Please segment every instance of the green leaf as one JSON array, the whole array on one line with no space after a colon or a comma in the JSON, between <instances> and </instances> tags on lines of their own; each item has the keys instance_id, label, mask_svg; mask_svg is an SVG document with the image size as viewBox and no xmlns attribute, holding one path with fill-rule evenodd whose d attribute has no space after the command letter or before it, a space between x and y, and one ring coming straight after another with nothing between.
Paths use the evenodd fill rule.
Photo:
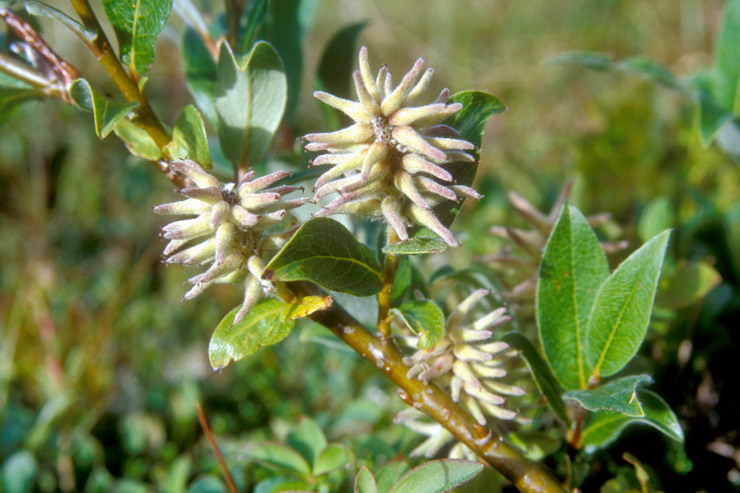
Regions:
<instances>
[{"instance_id":1,"label":"green leaf","mask_svg":"<svg viewBox=\"0 0 740 493\"><path fill-rule=\"evenodd\" d=\"M327 445L327 441L323 432L316 422L308 418L303 418L300 422L286 437L286 444L296 450L305 458L309 465L315 466L321 451L325 449Z\"/></svg>"},{"instance_id":2,"label":"green leaf","mask_svg":"<svg viewBox=\"0 0 740 493\"><path fill-rule=\"evenodd\" d=\"M644 413L644 417L630 417L623 414L607 411L600 411L593 414L584 429L581 442L587 451L607 446L615 440L627 426L636 423L644 423L657 429L670 438L678 442L683 442L684 438L683 432L674 413L661 397L652 391L643 389L638 391L637 395L642 405Z\"/></svg>"},{"instance_id":3,"label":"green leaf","mask_svg":"<svg viewBox=\"0 0 740 493\"><path fill-rule=\"evenodd\" d=\"M126 103L118 103L110 102L95 91L85 79L77 79L72 84L70 88L69 93L76 105L85 110L93 113L96 133L98 137L102 139L108 136L115 127L133 108L137 106L136 102Z\"/></svg>"},{"instance_id":4,"label":"green leaf","mask_svg":"<svg viewBox=\"0 0 740 493\"><path fill-rule=\"evenodd\" d=\"M219 324L212 335L209 346L209 356L211 364L214 369L219 369L224 367L232 361L239 361L254 353L262 347L274 344L284 339L294 327L295 321L285 318L286 310L290 309L290 305L276 299L268 299L257 303L247 315L238 323L232 326L233 320L240 307L229 312Z\"/></svg>"},{"instance_id":5,"label":"green leaf","mask_svg":"<svg viewBox=\"0 0 740 493\"><path fill-rule=\"evenodd\" d=\"M103 5L116 34L119 43L122 61L133 71L139 74L145 73L153 61L157 39L168 19L172 6L172 0L103 0Z\"/></svg>"},{"instance_id":6,"label":"green leaf","mask_svg":"<svg viewBox=\"0 0 740 493\"><path fill-rule=\"evenodd\" d=\"M14 110L27 101L44 97L42 93L34 89L21 87L0 86L0 123L1 123L8 119L12 114Z\"/></svg>"},{"instance_id":7,"label":"green leaf","mask_svg":"<svg viewBox=\"0 0 740 493\"><path fill-rule=\"evenodd\" d=\"M342 98L351 99L353 66L356 57L358 40L359 36L368 23L362 22L349 25L341 29L331 38L323 52L319 65L316 84L318 89ZM320 108L325 115L331 129L337 129L342 126L340 111L321 103Z\"/></svg>"},{"instance_id":8,"label":"green leaf","mask_svg":"<svg viewBox=\"0 0 740 493\"><path fill-rule=\"evenodd\" d=\"M623 377L592 389L574 390L563 394L564 399L576 401L584 408L590 411L609 411L619 413L631 417L641 417L645 415L643 408L637 396L638 387L645 384L652 383L652 377L644 375L639 375Z\"/></svg>"},{"instance_id":9,"label":"green leaf","mask_svg":"<svg viewBox=\"0 0 740 493\"><path fill-rule=\"evenodd\" d=\"M420 349L429 349L436 345L444 335L445 329L445 319L442 310L433 302L429 300L415 300L403 304L400 308L390 310L396 316L415 334L419 336L419 340L417 346Z\"/></svg>"},{"instance_id":10,"label":"green leaf","mask_svg":"<svg viewBox=\"0 0 740 493\"><path fill-rule=\"evenodd\" d=\"M351 455L347 448L341 445L334 444L329 446L322 451L315 463L313 471L313 476L320 476L341 468L351 461Z\"/></svg>"},{"instance_id":11,"label":"green leaf","mask_svg":"<svg viewBox=\"0 0 740 493\"><path fill-rule=\"evenodd\" d=\"M468 186L472 185L478 166L482 144L482 139L485 126L490 117L505 111L506 107L498 98L491 94L480 91L463 91L453 95L448 99L447 104L458 103L463 105L462 109L447 119L444 123L456 129L460 134L461 138L470 142L476 146L476 151L468 151L475 159L474 163L460 161L447 164L443 166L453 175L456 184ZM449 201L443 201L433 209L436 215L445 226L450 226L460 209L462 202L456 203Z\"/></svg>"},{"instance_id":12,"label":"green leaf","mask_svg":"<svg viewBox=\"0 0 740 493\"><path fill-rule=\"evenodd\" d=\"M378 470L376 475L378 490L380 492L388 492L404 473L410 468L406 461L396 458L387 462Z\"/></svg>"},{"instance_id":13,"label":"green leaf","mask_svg":"<svg viewBox=\"0 0 740 493\"><path fill-rule=\"evenodd\" d=\"M264 278L285 281L310 281L326 289L337 291L355 296L372 296L382 289L382 274L380 265L369 250L355 239L354 235L338 222L328 218L313 218L302 225L287 244L278 252L265 269Z\"/></svg>"},{"instance_id":14,"label":"green leaf","mask_svg":"<svg viewBox=\"0 0 740 493\"><path fill-rule=\"evenodd\" d=\"M615 68L623 72L630 73L641 77L654 84L661 85L668 88L680 91L685 91L684 87L680 81L665 67L643 56L636 56L621 61L615 64Z\"/></svg>"},{"instance_id":15,"label":"green leaf","mask_svg":"<svg viewBox=\"0 0 740 493\"><path fill-rule=\"evenodd\" d=\"M189 90L196 104L206 118L215 129L217 118L215 106L215 99L217 75L217 66L206 44L200 35L193 29L189 27L185 31L182 43L182 52L185 78Z\"/></svg>"},{"instance_id":16,"label":"green leaf","mask_svg":"<svg viewBox=\"0 0 740 493\"><path fill-rule=\"evenodd\" d=\"M306 317L315 312L323 310L329 307L333 304L333 300L331 296L306 296L299 299L297 299L286 305L285 310L283 315L285 319L292 320L297 320Z\"/></svg>"},{"instance_id":17,"label":"green leaf","mask_svg":"<svg viewBox=\"0 0 740 493\"><path fill-rule=\"evenodd\" d=\"M301 92L301 81L303 74L303 58L302 47L306 36L313 22L319 4L319 0L282 0L270 2L270 14L261 35L274 46L285 64L288 87L286 117L289 122L293 120Z\"/></svg>"},{"instance_id":18,"label":"green leaf","mask_svg":"<svg viewBox=\"0 0 740 493\"><path fill-rule=\"evenodd\" d=\"M245 53L249 51L255 40L260 28L263 24L267 16L269 4L269 0L257 0L253 2L249 2L249 10L243 14L242 19L246 16L246 22L244 27L239 36L239 42L238 53Z\"/></svg>"},{"instance_id":19,"label":"green leaf","mask_svg":"<svg viewBox=\"0 0 740 493\"><path fill-rule=\"evenodd\" d=\"M721 275L711 266L705 262L682 262L668 280L665 287L658 292L655 302L658 306L676 309L681 309L689 306L704 297L722 281Z\"/></svg>"},{"instance_id":20,"label":"green leaf","mask_svg":"<svg viewBox=\"0 0 740 493\"><path fill-rule=\"evenodd\" d=\"M431 461L413 469L402 476L398 482L391 488L390 493L439 493L448 491L470 480L482 471L484 464L465 460L446 459Z\"/></svg>"},{"instance_id":21,"label":"green leaf","mask_svg":"<svg viewBox=\"0 0 740 493\"><path fill-rule=\"evenodd\" d=\"M241 454L248 459L256 461L272 469L285 473L298 475L300 477L309 477L311 473L310 466L306 461L299 453L287 446L280 444L265 442L250 442L240 449Z\"/></svg>"},{"instance_id":22,"label":"green leaf","mask_svg":"<svg viewBox=\"0 0 740 493\"><path fill-rule=\"evenodd\" d=\"M540 392L545 396L551 409L562 422L567 425L570 421L565 405L562 398L563 390L560 384L555 377L549 367L537 351L533 344L522 333L510 332L501 339L512 347L520 351Z\"/></svg>"},{"instance_id":23,"label":"green leaf","mask_svg":"<svg viewBox=\"0 0 740 493\"><path fill-rule=\"evenodd\" d=\"M567 389L586 388L591 368L586 357L585 344L589 314L599 287L609 274L608 264L598 239L585 218L575 206L564 207L545 247L540 267L537 288L537 319L540 340L547 360L561 384Z\"/></svg>"},{"instance_id":24,"label":"green leaf","mask_svg":"<svg viewBox=\"0 0 740 493\"><path fill-rule=\"evenodd\" d=\"M443 253L448 247L445 241L436 237L423 237L416 235L406 241L388 244L384 246L382 250L384 254L409 255L414 255L436 253Z\"/></svg>"},{"instance_id":25,"label":"green leaf","mask_svg":"<svg viewBox=\"0 0 740 493\"><path fill-rule=\"evenodd\" d=\"M367 468L368 467L363 466L360 470L355 479L354 488L354 493L378 493L377 485L375 479L372 474Z\"/></svg>"},{"instance_id":26,"label":"green leaf","mask_svg":"<svg viewBox=\"0 0 740 493\"><path fill-rule=\"evenodd\" d=\"M132 122L126 119L121 119L113 129L116 134L125 144L130 153L141 158L152 161L156 161L163 157L161 150L148 133Z\"/></svg>"},{"instance_id":27,"label":"green leaf","mask_svg":"<svg viewBox=\"0 0 740 493\"><path fill-rule=\"evenodd\" d=\"M622 263L601 286L594 301L587 329L585 343L585 352L589 365L597 377L613 375L620 370L632 359L643 340L649 323L657 285L669 237L671 231L665 231L645 244Z\"/></svg>"},{"instance_id":28,"label":"green leaf","mask_svg":"<svg viewBox=\"0 0 740 493\"><path fill-rule=\"evenodd\" d=\"M391 295L391 306L398 306L404 299L412 284L412 276L413 278L412 266L408 258L404 258L402 257L399 262L398 268L394 277Z\"/></svg>"},{"instance_id":29,"label":"green leaf","mask_svg":"<svg viewBox=\"0 0 740 493\"><path fill-rule=\"evenodd\" d=\"M237 167L252 166L262 162L271 140L281 121L285 108L287 93L287 83L282 62L276 51L268 42L257 42L245 60L237 60L225 41L221 46L218 65L218 78L216 86L215 107L219 121L218 129L221 146L225 155Z\"/></svg>"},{"instance_id":30,"label":"green leaf","mask_svg":"<svg viewBox=\"0 0 740 493\"><path fill-rule=\"evenodd\" d=\"M30 15L47 17L58 21L83 39L92 42L96 36L96 32L85 27L80 23L59 10L43 2L36 0L22 0L22 4Z\"/></svg>"},{"instance_id":31,"label":"green leaf","mask_svg":"<svg viewBox=\"0 0 740 493\"><path fill-rule=\"evenodd\" d=\"M666 229L673 227L675 221L675 217L672 204L667 196L661 196L651 201L645 208L640 217L638 224L638 235L644 243Z\"/></svg>"},{"instance_id":32,"label":"green leaf","mask_svg":"<svg viewBox=\"0 0 740 493\"><path fill-rule=\"evenodd\" d=\"M718 100L718 93L722 91L718 86L722 83L718 80L717 71L706 73L701 73L695 76L693 81L697 89L696 97L697 101L697 125L703 145L708 146L713 141L721 127L733 119L733 113L722 105Z\"/></svg>"},{"instance_id":33,"label":"green leaf","mask_svg":"<svg viewBox=\"0 0 740 493\"><path fill-rule=\"evenodd\" d=\"M38 472L38 465L34 456L29 452L24 449L13 454L3 463L0 475L2 490L7 493L27 493L32 491Z\"/></svg>"},{"instance_id":34,"label":"green leaf","mask_svg":"<svg viewBox=\"0 0 740 493\"><path fill-rule=\"evenodd\" d=\"M714 67L717 74L719 91L717 95L720 104L728 111L740 115L740 0L729 0L726 5L716 47Z\"/></svg>"},{"instance_id":35,"label":"green leaf","mask_svg":"<svg viewBox=\"0 0 740 493\"><path fill-rule=\"evenodd\" d=\"M205 126L201 115L194 106L188 105L179 116L172 133L173 137L172 140L166 147L172 159L189 159L198 163L205 169L211 168L211 159Z\"/></svg>"}]
</instances>

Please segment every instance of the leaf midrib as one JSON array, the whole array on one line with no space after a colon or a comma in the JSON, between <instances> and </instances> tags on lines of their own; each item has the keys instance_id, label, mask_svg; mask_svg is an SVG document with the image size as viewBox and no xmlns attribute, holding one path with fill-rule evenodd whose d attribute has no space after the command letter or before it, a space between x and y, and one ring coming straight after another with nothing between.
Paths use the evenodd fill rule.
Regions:
<instances>
[{"instance_id":1,"label":"leaf midrib","mask_svg":"<svg viewBox=\"0 0 740 493\"><path fill-rule=\"evenodd\" d=\"M295 264L309 260L316 259L330 259L334 260L354 263L363 267L373 273L382 281L382 276L380 270L377 270L369 266L368 264L350 257L339 257L328 255L312 255L312 256L303 258L299 260L292 261L280 267L275 268L276 273L277 272L288 268Z\"/></svg>"}]
</instances>

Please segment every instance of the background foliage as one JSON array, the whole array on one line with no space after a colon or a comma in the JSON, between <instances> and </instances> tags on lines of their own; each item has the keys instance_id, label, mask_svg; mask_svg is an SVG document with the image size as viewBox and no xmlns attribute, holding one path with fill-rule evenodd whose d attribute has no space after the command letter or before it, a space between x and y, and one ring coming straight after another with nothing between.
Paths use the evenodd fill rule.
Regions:
<instances>
[{"instance_id":1,"label":"background foliage","mask_svg":"<svg viewBox=\"0 0 740 493\"><path fill-rule=\"evenodd\" d=\"M361 40L372 47L372 60L403 68L421 54L436 70L434 88L478 88L494 92L510 109L489 123L476 183L485 199L467 202L454 228L464 247L414 263L418 271L431 272L447 259L459 269L508 246L488 231L493 224L523 227L506 198L511 189L547 211L565 179L575 178L571 201L587 215L608 210L614 218L597 229L601 240L627 239L630 249L608 258L612 270L636 248L666 228L673 228L656 307L645 343L627 369L655 376L644 404L663 398L677 414L686 436L684 449L644 426L631 426L610 448L589 450L574 460L569 473L584 480L583 491L638 489L647 474L649 486L667 491L719 491L739 488L737 417L740 413L736 357L740 343L731 321L738 308L740 217L737 162L717 146L704 147L695 126L694 105L680 94L615 71L598 71L542 61L562 52L589 50L611 53L616 61L641 54L686 77L711 66L723 2L719 0L510 2L470 1L460 10L453 1L434 0L421 12L413 2L292 0L284 2L251 2L255 17L265 16L252 38L271 41L286 64L288 123L279 129L269 167L305 171L306 157L294 152L296 135L328 126L309 93L319 87L342 93L322 62L322 53L334 32L366 21ZM150 206L171 200L173 187L145 162L128 154L114 137L99 141L88 114L56 102L31 102L11 114L4 105L0 157L0 489L7 491L223 491L219 472L198 425L193 402L202 402L242 490L274 476L253 444L268 440L296 450L298 465L306 456L297 438L310 415L343 466L321 470L317 461L282 474L324 489L344 491L364 464L379 481L398 453L407 455L419 441L413 433L392 422L394 413L404 407L381 376L318 326L304 324L284 341L220 372L210 371L207 349L212 327L240 300L228 287L188 303L179 302L187 269L167 268L159 260L161 219L150 213ZM162 119L173 127L190 99L178 45L192 41L175 15L164 28L146 89ZM93 59L61 25L41 20L43 34L62 56L87 74L100 74ZM521 438L540 447L529 455L565 454L549 435ZM212 148L214 168L226 176L230 164ZM125 61L139 70L151 60L146 56ZM206 121L230 107L216 104ZM608 437L583 436L584 442L603 443ZM101 94L116 92L99 77ZM206 85L193 91L219 91Z\"/></svg>"}]
</instances>

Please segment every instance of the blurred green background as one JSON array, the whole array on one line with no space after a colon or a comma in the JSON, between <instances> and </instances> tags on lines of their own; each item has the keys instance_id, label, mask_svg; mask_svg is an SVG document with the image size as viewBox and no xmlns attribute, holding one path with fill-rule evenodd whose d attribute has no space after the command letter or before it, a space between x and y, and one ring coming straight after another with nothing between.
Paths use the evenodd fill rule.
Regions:
<instances>
[{"instance_id":1,"label":"blurred green background","mask_svg":"<svg viewBox=\"0 0 740 493\"><path fill-rule=\"evenodd\" d=\"M231 461L237 481L245 492L267 473L238 455L245 440L283 437L288 426L306 414L319 422L331 441L349 444L359 463L379 464L414 447L417 437L393 423L393 413L403 407L384 378L349 351L314 342L333 342L315 326L297 330L283 343L216 373L210 369L206 353L211 331L226 312L239 303L239 290L223 285L189 303L180 302L190 270L160 263L162 218L150 213L153 205L173 200L173 187L148 163L130 156L117 138L96 139L89 116L59 102L43 101L26 104L4 122L0 135L0 455L6 491L159 491L219 491L217 466L198 425L193 402L200 400ZM548 57L569 50L609 51L618 59L642 53L685 77L710 66L723 0L641 0L483 1L318 0L315 21L304 46L303 86L297 114L276 145L276 151L292 152L294 137L325 126L311 93L321 51L337 29L354 22L369 22L360 40L369 47L373 68L385 63L399 76L421 55L436 70L431 93L448 86L452 92L472 88L495 93L510 109L489 122L476 187L487 197L476 203L469 201L453 229L465 246L432 264L451 262L461 267L502 248L502 242L487 231L494 224L521 226L505 196L512 189L546 210L567 178L575 179L572 201L587 214L610 211L614 218L601 232L608 239L628 239L631 250L641 243L636 227L647 205L658 198L669 205L664 224L675 228L669 265L698 259L716 268L723 281L702 300L657 312L640 360L656 373L655 390L665 397L686 429L686 453L643 428L633 430L610 451L601 452L584 491L594 491L628 465L619 457L628 449L651 468L664 491L723 491L739 488L737 350L738 268L740 221L738 164L716 147L703 148L695 131L694 108L677 94L629 76L543 63ZM174 16L162 36L147 92L160 117L171 126L190 97L185 86L178 47L183 23ZM59 53L110 95L116 92L94 60L62 26L42 20L44 36ZM346 488L353 469L335 481ZM26 481L9 473L28 470ZM67 11L66 2L49 2Z\"/></svg>"}]
</instances>

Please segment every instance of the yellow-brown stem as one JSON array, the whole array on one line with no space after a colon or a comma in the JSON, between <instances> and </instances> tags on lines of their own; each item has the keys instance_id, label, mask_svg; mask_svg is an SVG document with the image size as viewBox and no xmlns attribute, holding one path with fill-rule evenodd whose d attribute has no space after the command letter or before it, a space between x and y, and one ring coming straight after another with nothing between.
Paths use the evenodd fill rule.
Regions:
<instances>
[{"instance_id":1,"label":"yellow-brown stem","mask_svg":"<svg viewBox=\"0 0 740 493\"><path fill-rule=\"evenodd\" d=\"M391 308L392 296L392 290L396 274L400 261L400 255L386 254L384 263L383 286L378 296L378 331L381 337L384 342L390 340L390 328L391 318L389 314ZM399 241L398 235L392 227L388 226L386 244L394 243Z\"/></svg>"},{"instance_id":2,"label":"yellow-brown stem","mask_svg":"<svg viewBox=\"0 0 740 493\"><path fill-rule=\"evenodd\" d=\"M393 344L384 344L341 307L335 304L328 309L311 314L310 318L326 327L382 372L401 389L401 398L411 406L425 413L448 430L482 459L486 463L503 474L522 492L563 492L561 485L548 469L542 465L525 458L522 454L508 444L492 430L482 427L443 391L433 384L409 378L407 374L409 368L402 362L403 356ZM322 294L313 284L292 283L293 290L297 295Z\"/></svg>"},{"instance_id":3,"label":"yellow-brown stem","mask_svg":"<svg viewBox=\"0 0 740 493\"><path fill-rule=\"evenodd\" d=\"M131 102L135 102L139 104L134 110L138 117L136 124L147 132L154 141L160 148L164 148L171 140L167 130L153 111L144 95L136 82L125 69L114 52L95 14L87 0L70 0L83 25L97 33L93 41L83 38L79 38L85 43L108 73L113 81L126 99Z\"/></svg>"}]
</instances>

